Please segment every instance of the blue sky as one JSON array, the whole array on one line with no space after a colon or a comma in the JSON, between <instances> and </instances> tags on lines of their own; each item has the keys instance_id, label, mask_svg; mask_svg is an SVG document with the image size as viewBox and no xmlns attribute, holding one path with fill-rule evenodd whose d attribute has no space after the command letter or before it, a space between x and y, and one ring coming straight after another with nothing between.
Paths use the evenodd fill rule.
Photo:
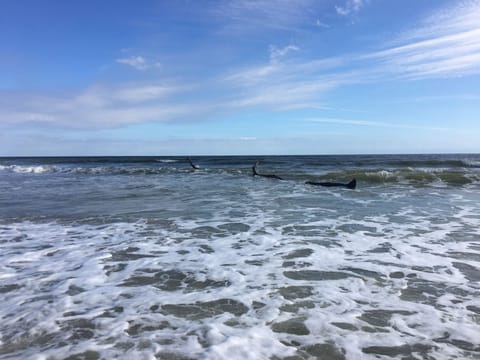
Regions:
<instances>
[{"instance_id":1,"label":"blue sky","mask_svg":"<svg viewBox=\"0 0 480 360\"><path fill-rule=\"evenodd\" d=\"M126 1L0 0L0 156L59 155L157 155L415 153L480 152L480 0L451 1L433 0L232 0Z\"/></svg>"}]
</instances>

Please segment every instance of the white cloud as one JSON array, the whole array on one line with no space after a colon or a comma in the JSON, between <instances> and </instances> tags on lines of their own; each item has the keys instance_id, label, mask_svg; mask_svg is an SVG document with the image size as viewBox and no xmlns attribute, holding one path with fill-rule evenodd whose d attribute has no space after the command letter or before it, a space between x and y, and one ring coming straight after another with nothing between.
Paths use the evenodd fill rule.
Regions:
<instances>
[{"instance_id":1,"label":"white cloud","mask_svg":"<svg viewBox=\"0 0 480 360\"><path fill-rule=\"evenodd\" d=\"M317 26L323 28L330 28L331 26L323 22L318 19L316 19L315 24Z\"/></svg>"},{"instance_id":2,"label":"white cloud","mask_svg":"<svg viewBox=\"0 0 480 360\"><path fill-rule=\"evenodd\" d=\"M163 99L174 93L178 92L186 89L178 86L170 86L154 84L142 84L128 83L113 87L109 87L97 85L91 87L85 91L77 95L73 96L70 100L73 104L90 108L112 106L126 104L138 104L153 101L158 101Z\"/></svg>"},{"instance_id":3,"label":"white cloud","mask_svg":"<svg viewBox=\"0 0 480 360\"><path fill-rule=\"evenodd\" d=\"M239 85L252 85L274 74L279 72L283 68L282 64L273 64L269 63L271 64L249 67L251 68L241 69L233 73L226 76L224 80L231 83Z\"/></svg>"},{"instance_id":4,"label":"white cloud","mask_svg":"<svg viewBox=\"0 0 480 360\"><path fill-rule=\"evenodd\" d=\"M251 94L250 99L243 98L243 103L273 103L275 97L290 107L296 104L309 104L322 93L316 91L314 86L299 85L314 82L330 84L330 88L342 85L363 82L379 82L388 79L418 79L454 77L480 73L480 0L457 3L452 7L442 9L427 18L415 29L406 31L380 50L368 53L346 54L341 56L303 61L297 59L287 59L287 55L293 51L298 51L298 46L290 45L283 48L270 47L270 63L242 69L227 77L234 87L243 88L245 93ZM298 95L300 86L304 88L304 99L294 96L287 100L283 94L288 94L290 88ZM351 1L346 4L353 10L361 8L364 1ZM257 90L252 90L253 85Z\"/></svg>"},{"instance_id":5,"label":"white cloud","mask_svg":"<svg viewBox=\"0 0 480 360\"><path fill-rule=\"evenodd\" d=\"M378 61L380 65L384 67L386 72L395 73L405 78L416 79L439 77L449 77L480 73L480 1L468 1L456 6L441 10L431 16L418 28L407 32L398 38L396 42L401 44L385 50L365 55L364 58Z\"/></svg>"},{"instance_id":6,"label":"white cloud","mask_svg":"<svg viewBox=\"0 0 480 360\"><path fill-rule=\"evenodd\" d=\"M138 70L145 70L147 67L146 61L143 57L139 56L132 56L128 58L124 58L116 59L116 62L122 64L128 65Z\"/></svg>"},{"instance_id":7,"label":"white cloud","mask_svg":"<svg viewBox=\"0 0 480 360\"><path fill-rule=\"evenodd\" d=\"M93 86L81 93L61 96L55 95L44 95L26 94L22 96L13 96L9 98L8 94L4 94L3 101L9 106L2 106L0 113L0 124L5 125L32 124L43 124L71 128L107 128L150 121L170 121L180 116L187 115L193 106L189 107L183 106L180 102L171 100L169 95L190 90L185 87L160 85L156 84L139 84L131 83L118 86Z\"/></svg>"},{"instance_id":8,"label":"white cloud","mask_svg":"<svg viewBox=\"0 0 480 360\"><path fill-rule=\"evenodd\" d=\"M350 15L350 14L358 12L363 6L364 4L364 0L347 0L345 4L342 6L337 5L335 8L338 14L344 16Z\"/></svg>"},{"instance_id":9,"label":"white cloud","mask_svg":"<svg viewBox=\"0 0 480 360\"><path fill-rule=\"evenodd\" d=\"M311 81L286 81L282 83L267 83L245 92L243 96L239 96L234 100L226 104L229 107L246 107L265 106L277 110L283 110L304 107L318 107L322 105L318 103L321 94L339 85L334 80L328 81Z\"/></svg>"},{"instance_id":10,"label":"white cloud","mask_svg":"<svg viewBox=\"0 0 480 360\"><path fill-rule=\"evenodd\" d=\"M480 0L461 0L463 1L451 2L445 7L439 9L423 19L419 27L413 29L406 32L402 37L406 39L419 39L444 35L460 32L469 29L478 28L480 17Z\"/></svg>"},{"instance_id":11,"label":"white cloud","mask_svg":"<svg viewBox=\"0 0 480 360\"><path fill-rule=\"evenodd\" d=\"M291 45L280 49L274 48L270 49L273 59L269 63L240 70L225 77L229 87L235 89L236 96L234 100L228 101L224 104L228 107L265 107L275 110L288 110L306 108L324 109L326 107L322 99L323 95L330 90L345 84L358 82L364 75L358 72L335 71L335 68L341 67L348 60L343 58L330 58L305 62L299 61L286 61L285 56L289 51L297 51L297 47Z\"/></svg>"},{"instance_id":12,"label":"white cloud","mask_svg":"<svg viewBox=\"0 0 480 360\"><path fill-rule=\"evenodd\" d=\"M116 63L127 65L141 71L151 68L156 67L160 67L161 65L160 63L156 62L157 63L152 63L146 60L144 57L140 56L131 56L127 58L122 58L116 59Z\"/></svg>"},{"instance_id":13,"label":"white cloud","mask_svg":"<svg viewBox=\"0 0 480 360\"><path fill-rule=\"evenodd\" d=\"M270 61L273 62L277 61L285 56L290 52L295 51L299 51L298 47L294 45L289 45L282 48L277 48L276 46L272 45L270 47Z\"/></svg>"},{"instance_id":14,"label":"white cloud","mask_svg":"<svg viewBox=\"0 0 480 360\"><path fill-rule=\"evenodd\" d=\"M139 86L125 86L121 87L112 93L111 96L112 100L121 101L132 103L136 103L148 101L153 100L157 100L180 90L180 87L171 87L156 85L143 85Z\"/></svg>"}]
</instances>

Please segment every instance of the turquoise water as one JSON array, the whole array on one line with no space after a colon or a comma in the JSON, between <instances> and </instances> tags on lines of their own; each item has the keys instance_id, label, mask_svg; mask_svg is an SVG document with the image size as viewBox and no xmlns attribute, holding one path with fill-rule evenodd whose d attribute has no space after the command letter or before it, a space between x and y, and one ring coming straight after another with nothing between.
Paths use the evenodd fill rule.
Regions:
<instances>
[{"instance_id":1,"label":"turquoise water","mask_svg":"<svg viewBox=\"0 0 480 360\"><path fill-rule=\"evenodd\" d=\"M200 168L194 171L184 157L52 158L0 158L0 267L1 319L0 357L30 359L98 358L221 359L396 359L480 358L480 155L374 155L370 156L196 157L191 158ZM305 185L305 181L331 181L345 183L356 177L356 190ZM280 175L285 181L251 176L251 167L257 160L259 173Z\"/></svg>"}]
</instances>

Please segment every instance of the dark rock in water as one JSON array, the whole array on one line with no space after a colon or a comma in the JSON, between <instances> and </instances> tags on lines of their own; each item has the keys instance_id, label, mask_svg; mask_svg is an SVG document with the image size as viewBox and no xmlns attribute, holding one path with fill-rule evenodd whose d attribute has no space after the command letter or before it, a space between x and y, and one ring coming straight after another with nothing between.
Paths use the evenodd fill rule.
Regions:
<instances>
[{"instance_id":1,"label":"dark rock in water","mask_svg":"<svg viewBox=\"0 0 480 360\"><path fill-rule=\"evenodd\" d=\"M224 322L225 325L232 327L236 327L240 325L240 323L237 319L233 318L231 319L230 319Z\"/></svg>"},{"instance_id":2,"label":"dark rock in water","mask_svg":"<svg viewBox=\"0 0 480 360\"><path fill-rule=\"evenodd\" d=\"M332 322L331 324L341 329L346 330L354 331L358 331L358 328L354 325L349 323L341 322Z\"/></svg>"},{"instance_id":3,"label":"dark rock in water","mask_svg":"<svg viewBox=\"0 0 480 360\"><path fill-rule=\"evenodd\" d=\"M139 259L144 258L149 258L154 257L154 255L148 254L139 254L134 252L140 250L138 247L128 247L127 249L123 250L116 251L111 253L111 258L108 260L113 261L130 261Z\"/></svg>"},{"instance_id":4,"label":"dark rock in water","mask_svg":"<svg viewBox=\"0 0 480 360\"><path fill-rule=\"evenodd\" d=\"M311 249L308 248L304 249L299 249L291 252L283 257L285 259L290 259L306 257L310 256L314 251Z\"/></svg>"},{"instance_id":5,"label":"dark rock in water","mask_svg":"<svg viewBox=\"0 0 480 360\"><path fill-rule=\"evenodd\" d=\"M382 281L383 280L385 276L382 274L378 272L373 271L360 268L350 267L343 267L339 269L341 270L348 271L352 272L361 276L372 278L378 281Z\"/></svg>"},{"instance_id":6,"label":"dark rock in water","mask_svg":"<svg viewBox=\"0 0 480 360\"><path fill-rule=\"evenodd\" d=\"M129 328L125 331L131 336L135 336L145 332L161 330L171 327L168 321L162 321L156 324L151 324L135 323L134 321L130 321Z\"/></svg>"},{"instance_id":7,"label":"dark rock in water","mask_svg":"<svg viewBox=\"0 0 480 360\"><path fill-rule=\"evenodd\" d=\"M261 302L255 301L253 301L252 304L252 308L256 310L262 308L266 306L266 304Z\"/></svg>"},{"instance_id":8,"label":"dark rock in water","mask_svg":"<svg viewBox=\"0 0 480 360\"><path fill-rule=\"evenodd\" d=\"M60 327L65 333L69 334L68 340L73 341L77 341L90 339L94 337L95 324L92 320L85 318L79 318L77 319L65 320L58 323Z\"/></svg>"},{"instance_id":9,"label":"dark rock in water","mask_svg":"<svg viewBox=\"0 0 480 360\"><path fill-rule=\"evenodd\" d=\"M250 226L246 224L240 223L228 223L217 226L220 229L225 230L233 234L236 234L246 232L250 230Z\"/></svg>"},{"instance_id":10,"label":"dark rock in water","mask_svg":"<svg viewBox=\"0 0 480 360\"><path fill-rule=\"evenodd\" d=\"M380 309L378 310L368 310L363 313L359 318L359 319L364 321L374 326L386 327L390 325L390 321L391 317L395 314L405 315L407 316L416 314L416 312L412 312L403 310L384 310Z\"/></svg>"},{"instance_id":11,"label":"dark rock in water","mask_svg":"<svg viewBox=\"0 0 480 360\"><path fill-rule=\"evenodd\" d=\"M196 360L196 358L194 358L178 353L165 351L161 351L161 352L155 354L155 358L157 359L168 360Z\"/></svg>"},{"instance_id":12,"label":"dark rock in water","mask_svg":"<svg viewBox=\"0 0 480 360\"><path fill-rule=\"evenodd\" d=\"M466 309L480 315L480 307L472 305L468 305L467 307L466 305Z\"/></svg>"},{"instance_id":13,"label":"dark rock in water","mask_svg":"<svg viewBox=\"0 0 480 360\"><path fill-rule=\"evenodd\" d=\"M192 320L197 320L212 317L227 312L240 317L250 309L241 302L231 299L220 299L215 301L203 302L197 302L190 304L166 304L161 307L163 313Z\"/></svg>"},{"instance_id":14,"label":"dark rock in water","mask_svg":"<svg viewBox=\"0 0 480 360\"><path fill-rule=\"evenodd\" d=\"M95 360L100 359L100 355L98 352L90 350L89 350L82 353L79 353L71 355L63 359L66 360Z\"/></svg>"},{"instance_id":15,"label":"dark rock in water","mask_svg":"<svg viewBox=\"0 0 480 360\"><path fill-rule=\"evenodd\" d=\"M359 277L344 272L328 271L306 270L302 270L300 271L284 271L284 275L288 278L296 280L314 280L318 281L329 280L336 280L345 279L349 277Z\"/></svg>"},{"instance_id":16,"label":"dark rock in water","mask_svg":"<svg viewBox=\"0 0 480 360\"><path fill-rule=\"evenodd\" d=\"M300 318L295 318L282 322L274 323L272 326L272 331L280 333L285 333L297 335L306 335L310 334L310 332L304 323L304 319Z\"/></svg>"},{"instance_id":17,"label":"dark rock in water","mask_svg":"<svg viewBox=\"0 0 480 360\"><path fill-rule=\"evenodd\" d=\"M313 293L313 287L311 286L290 286L288 287L284 287L279 289L280 294L286 299L292 300L295 299L300 298L304 298L312 295Z\"/></svg>"},{"instance_id":18,"label":"dark rock in water","mask_svg":"<svg viewBox=\"0 0 480 360\"><path fill-rule=\"evenodd\" d=\"M251 265L256 266L260 266L264 265L264 263L268 260L264 259L255 259L251 260L245 260L245 263Z\"/></svg>"},{"instance_id":19,"label":"dark rock in water","mask_svg":"<svg viewBox=\"0 0 480 360\"><path fill-rule=\"evenodd\" d=\"M367 252L372 253L387 253L394 249L393 248L392 244L388 242L383 243L379 244L379 246L373 249L367 250Z\"/></svg>"},{"instance_id":20,"label":"dark rock in water","mask_svg":"<svg viewBox=\"0 0 480 360\"><path fill-rule=\"evenodd\" d=\"M459 262L453 262L453 266L459 270L469 281L473 281L476 282L480 281L480 270L473 266L465 263Z\"/></svg>"},{"instance_id":21,"label":"dark rock in water","mask_svg":"<svg viewBox=\"0 0 480 360\"><path fill-rule=\"evenodd\" d=\"M302 309L311 309L315 308L315 303L312 301L301 301L291 304L286 304L282 305L279 309L284 312L297 313Z\"/></svg>"},{"instance_id":22,"label":"dark rock in water","mask_svg":"<svg viewBox=\"0 0 480 360\"><path fill-rule=\"evenodd\" d=\"M125 263L118 263L110 265L105 265L103 269L104 270L106 275L108 276L112 274L114 272L119 272L124 270L127 266L127 264Z\"/></svg>"},{"instance_id":23,"label":"dark rock in water","mask_svg":"<svg viewBox=\"0 0 480 360\"><path fill-rule=\"evenodd\" d=\"M196 280L194 273L188 272L183 272L176 270L164 270L160 271L156 271L153 276L141 275L134 275L124 281L120 286L135 287L150 285L165 291L172 291L183 290L187 292L200 289L224 287L230 286L232 284L227 280L217 280L207 279L203 281Z\"/></svg>"},{"instance_id":24,"label":"dark rock in water","mask_svg":"<svg viewBox=\"0 0 480 360\"><path fill-rule=\"evenodd\" d=\"M367 354L379 355L383 355L391 357L404 356L411 356L417 352L423 358L431 358L426 356L432 348L432 346L424 344L414 344L412 345L406 344L399 346L372 346L361 349L363 350L361 351Z\"/></svg>"},{"instance_id":25,"label":"dark rock in water","mask_svg":"<svg viewBox=\"0 0 480 360\"><path fill-rule=\"evenodd\" d=\"M282 265L282 267L287 267L302 268L306 268L312 266L312 263L303 261L285 261Z\"/></svg>"},{"instance_id":26,"label":"dark rock in water","mask_svg":"<svg viewBox=\"0 0 480 360\"><path fill-rule=\"evenodd\" d=\"M397 272L393 272L389 274L390 278L400 279L405 277L405 274L404 273L400 271L395 271Z\"/></svg>"},{"instance_id":27,"label":"dark rock in water","mask_svg":"<svg viewBox=\"0 0 480 360\"><path fill-rule=\"evenodd\" d=\"M331 344L326 343L324 344L317 344L308 346L302 349L317 360L345 360L344 350L338 348Z\"/></svg>"},{"instance_id":28,"label":"dark rock in water","mask_svg":"<svg viewBox=\"0 0 480 360\"><path fill-rule=\"evenodd\" d=\"M23 286L21 286L17 284L7 284L9 285L4 285L0 286L0 294L5 293L7 293L21 288Z\"/></svg>"},{"instance_id":29,"label":"dark rock in water","mask_svg":"<svg viewBox=\"0 0 480 360\"><path fill-rule=\"evenodd\" d=\"M361 331L368 333L389 333L389 331L388 330L381 327L361 326Z\"/></svg>"},{"instance_id":30,"label":"dark rock in water","mask_svg":"<svg viewBox=\"0 0 480 360\"><path fill-rule=\"evenodd\" d=\"M100 317L107 317L114 318L118 316L118 314L123 313L124 309L122 306L116 306L104 312Z\"/></svg>"},{"instance_id":31,"label":"dark rock in water","mask_svg":"<svg viewBox=\"0 0 480 360\"><path fill-rule=\"evenodd\" d=\"M199 246L199 251L202 253L206 253L211 254L209 253L214 253L213 247L212 249L209 245L206 245L204 244Z\"/></svg>"},{"instance_id":32,"label":"dark rock in water","mask_svg":"<svg viewBox=\"0 0 480 360\"><path fill-rule=\"evenodd\" d=\"M67 291L66 290L66 294L70 296L74 296L79 294L85 291L86 290L82 288L75 285L70 285Z\"/></svg>"}]
</instances>

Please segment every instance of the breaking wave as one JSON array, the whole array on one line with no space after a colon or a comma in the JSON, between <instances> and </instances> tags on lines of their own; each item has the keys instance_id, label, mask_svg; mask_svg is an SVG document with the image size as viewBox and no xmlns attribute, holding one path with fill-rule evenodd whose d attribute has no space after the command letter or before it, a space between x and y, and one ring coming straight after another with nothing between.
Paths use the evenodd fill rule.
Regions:
<instances>
[{"instance_id":1,"label":"breaking wave","mask_svg":"<svg viewBox=\"0 0 480 360\"><path fill-rule=\"evenodd\" d=\"M415 185L419 186L438 185L461 186L480 182L480 173L471 172L471 171L444 169L415 169L411 168L395 169L381 169L355 170L344 170L331 172L319 177L320 180L343 179L348 179L355 178L360 182L371 184L385 184L398 183Z\"/></svg>"},{"instance_id":2,"label":"breaking wave","mask_svg":"<svg viewBox=\"0 0 480 360\"><path fill-rule=\"evenodd\" d=\"M419 167L407 166L389 167L387 161L378 167L344 166L334 169L318 171L319 167L315 166L308 169L299 170L291 168L280 168L264 169L265 173L272 172L287 180L296 182L315 181L327 181L344 182L356 178L359 184L374 186L396 184L416 186L466 186L474 184L480 184L480 163L476 161L458 160L460 161L441 161L442 167L432 165L440 162L430 161L430 166ZM7 172L21 174L36 174L40 175L51 174L100 175L104 176L113 175L154 175L194 173L198 175L218 174L225 175L251 175L251 168L244 163L231 165L225 164L206 165L197 171L193 171L188 163L184 164L175 159L157 159L155 163L142 166L137 166L130 164L105 164L105 166L78 163L74 164L16 164L0 165L0 172ZM420 162L404 161L404 166L413 163L418 166ZM424 160L422 165L427 165Z\"/></svg>"}]
</instances>

